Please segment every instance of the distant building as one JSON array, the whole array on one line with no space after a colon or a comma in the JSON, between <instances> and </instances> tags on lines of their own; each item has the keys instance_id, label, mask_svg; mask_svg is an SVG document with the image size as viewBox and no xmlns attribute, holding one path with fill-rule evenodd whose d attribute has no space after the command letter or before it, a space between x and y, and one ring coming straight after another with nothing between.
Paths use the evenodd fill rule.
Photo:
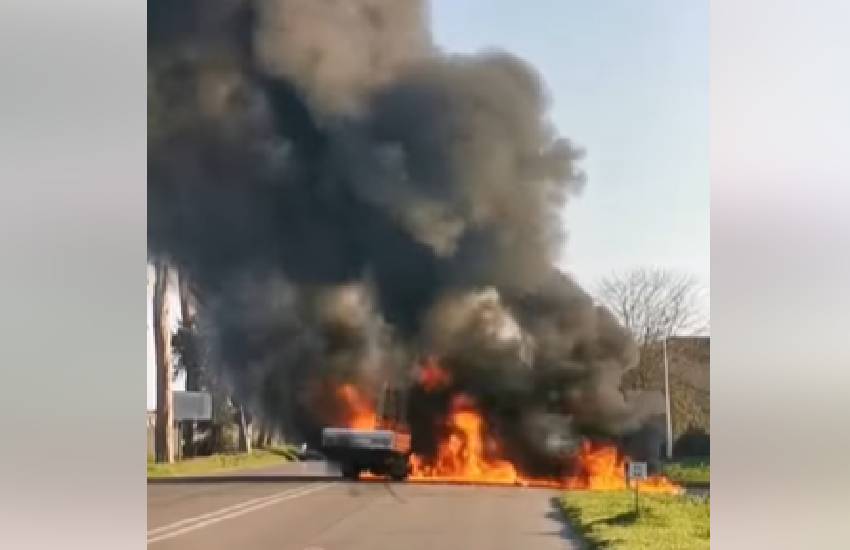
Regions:
<instances>
[{"instance_id":1,"label":"distant building","mask_svg":"<svg viewBox=\"0 0 850 550\"><path fill-rule=\"evenodd\" d=\"M667 342L670 383L671 413L675 455L708 455L710 446L710 336L695 336L691 337L670 337ZM659 391L663 396L664 382L663 349L660 342L643 348L639 365L625 374L623 380L623 389L628 393L635 391ZM661 433L661 440L663 444L665 419L663 414L652 420L653 430Z\"/></svg>"},{"instance_id":2,"label":"distant building","mask_svg":"<svg viewBox=\"0 0 850 550\"><path fill-rule=\"evenodd\" d=\"M668 340L668 355L670 375L673 431L674 435L674 455L703 456L710 454L710 337L676 337Z\"/></svg>"}]
</instances>

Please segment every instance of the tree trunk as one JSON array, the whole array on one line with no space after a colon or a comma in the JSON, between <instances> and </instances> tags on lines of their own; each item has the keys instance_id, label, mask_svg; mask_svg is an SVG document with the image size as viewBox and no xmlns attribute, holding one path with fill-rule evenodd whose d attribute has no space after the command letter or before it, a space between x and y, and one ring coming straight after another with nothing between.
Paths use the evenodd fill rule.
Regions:
<instances>
[{"instance_id":1,"label":"tree trunk","mask_svg":"<svg viewBox=\"0 0 850 550\"><path fill-rule=\"evenodd\" d=\"M252 444L250 430L250 425L247 421L244 407L240 402L239 409L239 422L240 444L240 451L248 453L252 453Z\"/></svg>"},{"instance_id":2,"label":"tree trunk","mask_svg":"<svg viewBox=\"0 0 850 550\"><path fill-rule=\"evenodd\" d=\"M169 268L166 263L159 260L156 264L156 275L153 302L153 326L155 345L157 380L157 408L155 434L156 462L174 463L174 442L173 398L172 389L173 371L171 341L171 328L169 322L169 308L167 296Z\"/></svg>"},{"instance_id":3,"label":"tree trunk","mask_svg":"<svg viewBox=\"0 0 850 550\"><path fill-rule=\"evenodd\" d=\"M267 447L266 441L267 439L267 423L261 421L258 428L257 447L259 448L263 448Z\"/></svg>"},{"instance_id":4,"label":"tree trunk","mask_svg":"<svg viewBox=\"0 0 850 550\"><path fill-rule=\"evenodd\" d=\"M195 313L190 304L190 291L188 282L188 278L184 272L178 273L178 283L180 306L181 322L184 327L189 328L193 326ZM187 421L184 426L183 432L186 439L185 454L190 457L197 456L195 445L195 422ZM199 378L196 365L186 369L186 391L195 391L199 390Z\"/></svg>"}]
</instances>

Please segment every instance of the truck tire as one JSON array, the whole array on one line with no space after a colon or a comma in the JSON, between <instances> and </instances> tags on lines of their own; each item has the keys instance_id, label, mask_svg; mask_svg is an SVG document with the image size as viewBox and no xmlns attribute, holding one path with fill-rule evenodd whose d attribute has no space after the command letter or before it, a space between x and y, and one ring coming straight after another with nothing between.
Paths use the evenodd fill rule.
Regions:
<instances>
[{"instance_id":1,"label":"truck tire","mask_svg":"<svg viewBox=\"0 0 850 550\"><path fill-rule=\"evenodd\" d=\"M392 461L389 471L390 478L397 481L404 481L408 477L409 471L407 461L405 457L400 457Z\"/></svg>"},{"instance_id":2,"label":"truck tire","mask_svg":"<svg viewBox=\"0 0 850 550\"><path fill-rule=\"evenodd\" d=\"M360 473L360 468L356 464L350 463L342 463L341 466L341 472L344 479L351 480L358 480Z\"/></svg>"}]
</instances>

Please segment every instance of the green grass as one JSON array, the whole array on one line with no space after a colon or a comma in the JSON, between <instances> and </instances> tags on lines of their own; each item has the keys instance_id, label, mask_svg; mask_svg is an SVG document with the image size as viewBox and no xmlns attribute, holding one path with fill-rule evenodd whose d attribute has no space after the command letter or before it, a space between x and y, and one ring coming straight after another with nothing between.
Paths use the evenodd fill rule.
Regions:
<instances>
[{"instance_id":1,"label":"green grass","mask_svg":"<svg viewBox=\"0 0 850 550\"><path fill-rule=\"evenodd\" d=\"M636 518L634 514L634 493L630 491L596 492L583 491L569 491L562 497L560 503L567 517L575 528L589 543L591 547L621 550L653 549L658 550L707 550L710 546L710 506L708 500L700 501L684 496L649 494L640 494L640 516Z\"/></svg>"},{"instance_id":2,"label":"green grass","mask_svg":"<svg viewBox=\"0 0 850 550\"><path fill-rule=\"evenodd\" d=\"M173 464L156 464L149 459L147 466L147 477L154 478L211 474L269 466L296 459L292 449L286 448L255 449L252 453L230 454L220 454L177 461Z\"/></svg>"},{"instance_id":3,"label":"green grass","mask_svg":"<svg viewBox=\"0 0 850 550\"><path fill-rule=\"evenodd\" d=\"M671 479L680 483L710 483L710 462L708 458L700 458L698 459L686 459L666 464L664 468L664 473Z\"/></svg>"}]
</instances>

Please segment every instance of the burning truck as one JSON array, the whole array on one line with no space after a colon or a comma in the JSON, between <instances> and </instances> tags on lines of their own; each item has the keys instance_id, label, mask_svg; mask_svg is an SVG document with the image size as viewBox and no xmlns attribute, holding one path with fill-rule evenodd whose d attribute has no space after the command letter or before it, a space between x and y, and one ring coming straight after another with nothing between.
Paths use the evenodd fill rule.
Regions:
<instances>
[{"instance_id":1,"label":"burning truck","mask_svg":"<svg viewBox=\"0 0 850 550\"><path fill-rule=\"evenodd\" d=\"M197 333L208 369L239 398L291 437L315 444L323 440L330 454L345 462L349 476L385 474L415 482L449 480L579 487L622 486L622 454L613 442L623 434L636 434L663 407L660 395L625 396L620 387L623 373L637 365L637 349L631 335L560 267L566 238L564 210L585 185L581 149L561 135L549 116L550 101L541 74L517 56L496 49L465 55L445 53L431 40L427 2L387 0L316 2L312 0L152 0L148 2L148 243L150 260L174 265L198 298ZM384 382L407 383L404 426L377 422Z\"/></svg>"},{"instance_id":2,"label":"burning truck","mask_svg":"<svg viewBox=\"0 0 850 550\"><path fill-rule=\"evenodd\" d=\"M376 409L354 385L344 384L337 387L336 394L343 404L345 413L335 427L325 427L322 431L322 449L329 458L339 463L344 477L352 480L389 478L397 481L488 484L545 487L581 490L619 490L629 486L624 472L629 457L623 455L614 443L596 444L585 438L578 446L561 444L559 457L562 468L556 473L550 470L547 475L526 475L512 462L504 458L499 441L489 432L485 419L470 396L455 392L441 429L435 430L442 434L436 452L422 455L412 451L410 432L405 422L404 393L386 385ZM430 359L419 371L412 391L436 392L448 388L452 379L450 374L438 366L434 359ZM662 475L653 475L641 485L645 492L679 493L682 489Z\"/></svg>"},{"instance_id":3,"label":"burning truck","mask_svg":"<svg viewBox=\"0 0 850 550\"><path fill-rule=\"evenodd\" d=\"M342 427L326 427L321 430L321 447L324 454L333 461L338 463L343 476L348 479L358 479L364 473L389 477L397 481L405 480L409 473L409 459L411 451L411 436L405 424L405 413L400 397L402 393L387 386L382 393L383 398L375 412L364 402L354 386L344 385L339 388L340 397L352 406L352 415L347 418Z\"/></svg>"}]
</instances>

